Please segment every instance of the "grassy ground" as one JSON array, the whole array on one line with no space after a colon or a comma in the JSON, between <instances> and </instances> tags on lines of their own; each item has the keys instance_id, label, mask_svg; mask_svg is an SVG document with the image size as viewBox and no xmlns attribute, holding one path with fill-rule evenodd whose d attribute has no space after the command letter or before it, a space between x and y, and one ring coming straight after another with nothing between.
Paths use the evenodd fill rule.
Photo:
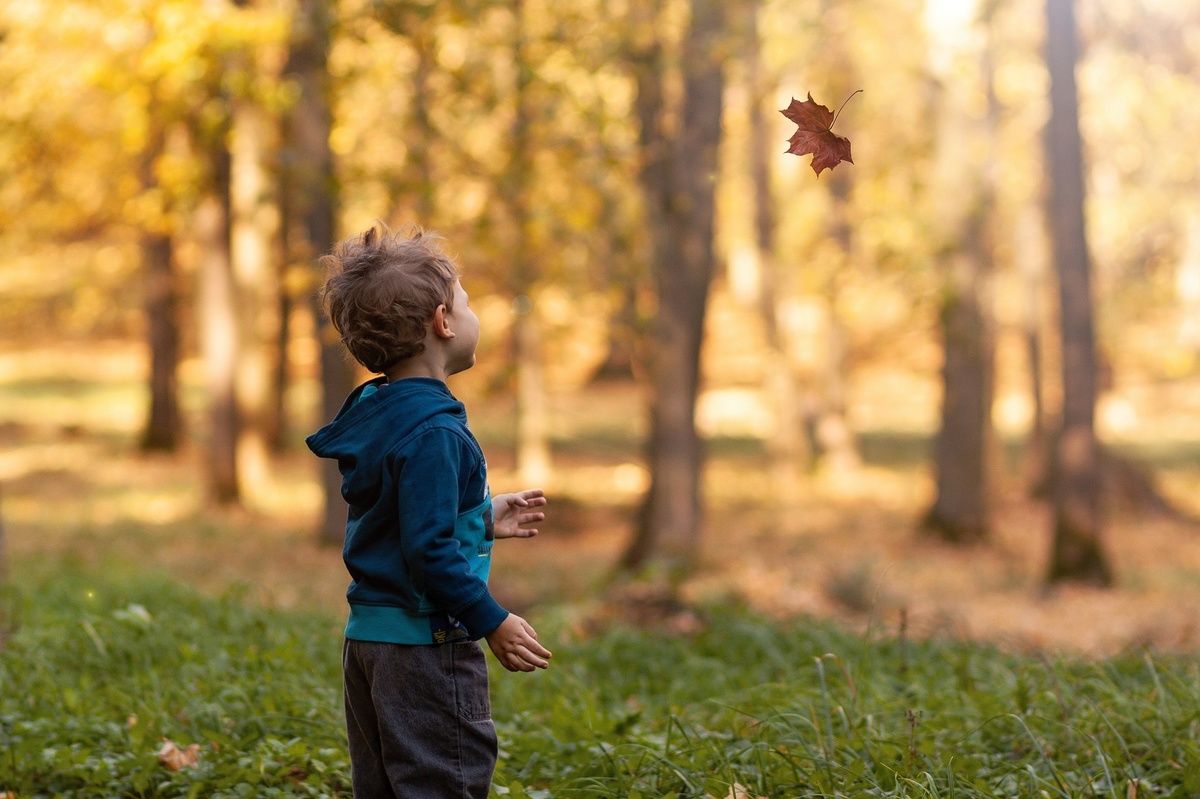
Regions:
<instances>
[{"instance_id":1,"label":"grassy ground","mask_svg":"<svg viewBox=\"0 0 1200 799\"><path fill-rule=\"evenodd\" d=\"M987 546L959 551L919 537L914 524L929 496L926 422L886 414L888 402L858 411L865 467L850 475L818 474L781 486L764 467L763 442L736 430L714 433L706 483L710 509L700 572L684 588L693 609L633 617L605 599L605 579L629 533L629 519L646 477L639 464L641 400L630 386L616 386L553 396L556 465L550 521L536 540L507 542L498 549L493 586L505 605L526 613L555 645L555 668L527 678L497 673L493 688L503 745L497 796L756 796L1188 796L1200 793L1196 651L1200 608L1200 537L1192 526L1115 509L1105 540L1119 578L1114 591L1040 588L1049 536L1045 508L1024 498L1010 479L998 497L995 536ZM177 457L139 455L134 445L144 399L138 348L118 344L0 354L0 504L10 573L2 620L20 624L0 662L0 796L347 796L338 689L338 637L346 578L337 551L317 545L312 532L319 500L312 459L297 450L276 460L240 509L209 508L197 478L203 427L199 392L187 389L190 442ZM1191 395L1179 395L1150 421L1109 439L1154 465L1164 490L1183 507L1200 514L1200 440L1185 423ZM465 387L474 426L488 452L494 491L515 489L509 406ZM199 767L173 773L157 763L163 740L199 745ZM908 396L893 376L864 371L856 397ZM311 386L301 383L292 397L298 420L311 416Z\"/></svg>"},{"instance_id":2,"label":"grassy ground","mask_svg":"<svg viewBox=\"0 0 1200 799\"><path fill-rule=\"evenodd\" d=\"M1100 661L1010 655L980 644L855 635L838 626L806 619L779 624L742 607L698 609L687 631L639 630L617 624L581 634L565 609L543 611L544 633L555 649L555 665L545 673L517 676L493 668L494 713L502 743L494 797L816 797L820 796L1101 797L1194 796L1200 789L1200 671L1192 659L1145 654ZM236 594L214 599L152 574L59 573L50 581L23 582L7 596L9 617L20 623L0 661L0 794L21 797L259 797L349 796L340 713L337 624L333 616L258 609ZM184 750L196 744L196 765L172 771L156 755L167 740Z\"/></svg>"}]
</instances>

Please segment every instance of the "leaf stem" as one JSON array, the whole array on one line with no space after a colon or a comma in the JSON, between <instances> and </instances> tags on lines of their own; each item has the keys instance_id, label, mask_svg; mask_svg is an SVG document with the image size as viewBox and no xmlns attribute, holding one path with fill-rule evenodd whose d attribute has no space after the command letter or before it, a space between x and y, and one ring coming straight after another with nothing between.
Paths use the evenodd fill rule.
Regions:
<instances>
[{"instance_id":1,"label":"leaf stem","mask_svg":"<svg viewBox=\"0 0 1200 799\"><path fill-rule=\"evenodd\" d=\"M830 122L829 130L831 130L842 110L847 102L854 96L859 93L863 93L863 89L858 89L849 96L846 99L839 108L835 115L834 119Z\"/></svg>"}]
</instances>

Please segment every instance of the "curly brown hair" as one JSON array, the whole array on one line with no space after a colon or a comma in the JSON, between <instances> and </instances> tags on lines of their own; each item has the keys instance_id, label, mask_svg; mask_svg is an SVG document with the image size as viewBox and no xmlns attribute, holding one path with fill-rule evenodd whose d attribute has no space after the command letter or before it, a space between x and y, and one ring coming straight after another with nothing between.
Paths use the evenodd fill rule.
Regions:
<instances>
[{"instance_id":1,"label":"curly brown hair","mask_svg":"<svg viewBox=\"0 0 1200 799\"><path fill-rule=\"evenodd\" d=\"M350 354L372 373L383 373L394 364L423 352L427 326L440 304L452 311L454 287L459 275L456 264L442 249L440 235L414 227L395 232L380 222L363 233L342 242L320 260L329 272L320 297L330 320Z\"/></svg>"}]
</instances>

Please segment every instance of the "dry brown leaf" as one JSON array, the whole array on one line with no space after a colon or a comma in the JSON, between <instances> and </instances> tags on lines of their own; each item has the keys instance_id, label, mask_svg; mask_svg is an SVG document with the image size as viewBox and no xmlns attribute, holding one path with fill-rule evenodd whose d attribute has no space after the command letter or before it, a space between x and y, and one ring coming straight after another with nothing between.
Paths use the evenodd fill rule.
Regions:
<instances>
[{"instance_id":1,"label":"dry brown leaf","mask_svg":"<svg viewBox=\"0 0 1200 799\"><path fill-rule=\"evenodd\" d=\"M196 744L192 744L181 750L175 743L166 739L157 754L159 763L166 768L172 771L178 771L186 767L193 767L198 766L200 746Z\"/></svg>"},{"instance_id":2,"label":"dry brown leaf","mask_svg":"<svg viewBox=\"0 0 1200 799\"><path fill-rule=\"evenodd\" d=\"M853 163L851 153L851 142L846 138L833 134L831 129L836 117L830 109L815 102L809 93L806 100L802 102L793 98L788 108L780 111L785 117L797 124L797 130L789 140L790 146L786 152L797 155L813 154L812 167L818 177L823 169L831 169L842 161Z\"/></svg>"},{"instance_id":3,"label":"dry brown leaf","mask_svg":"<svg viewBox=\"0 0 1200 799\"><path fill-rule=\"evenodd\" d=\"M758 796L752 795L747 788L739 783L735 782L730 788L729 794L724 799L768 799L768 797ZM705 794L706 799L716 799L710 794Z\"/></svg>"}]
</instances>

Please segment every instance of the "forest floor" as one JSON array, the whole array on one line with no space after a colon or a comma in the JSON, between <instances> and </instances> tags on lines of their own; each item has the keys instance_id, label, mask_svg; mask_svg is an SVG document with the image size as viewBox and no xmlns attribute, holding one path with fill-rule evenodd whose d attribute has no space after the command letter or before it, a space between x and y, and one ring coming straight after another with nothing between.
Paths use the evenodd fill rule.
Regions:
<instances>
[{"instance_id":1,"label":"forest floor","mask_svg":"<svg viewBox=\"0 0 1200 799\"><path fill-rule=\"evenodd\" d=\"M773 615L831 617L859 630L991 641L1009 650L1107 654L1147 645L1166 650L1200 650L1200 526L1114 506L1104 540L1117 578L1113 590L1068 587L1046 592L1042 580L1051 541L1047 506L1027 499L1013 465L996 499L993 536L987 544L966 548L947 546L920 534L917 523L933 492L927 463L928 433L894 426L858 429L865 466L848 474L811 474L783 483L770 474L762 440L730 434L711 438L705 485L709 510L700 571L685 586L685 596L698 604L736 600ZM346 581L338 550L318 544L314 531L319 501L315 464L295 433L292 450L274 461L256 481L244 509L212 509L199 482L202 449L192 442L177 456L139 455L134 444L144 402L137 347L112 343L74 352L0 351L0 506L9 572L15 576L43 574L68 560L113 574L132 569L160 570L209 592L242 591L250 600L281 607L340 609ZM506 541L498 548L492 582L503 603L536 616L538 605L569 603L582 618L602 613L606 583L631 531L631 518L647 475L639 465L643 401L633 385L611 384L552 396L555 469L549 485L550 517L534 540ZM1166 433L1130 434L1117 443L1152 467L1161 489L1179 508L1200 517L1200 434L1168 425ZM468 401L473 424L488 453L493 491L514 490L510 400L480 398ZM199 430L197 392L184 398L193 427ZM292 397L296 407L312 407L301 386Z\"/></svg>"}]
</instances>

